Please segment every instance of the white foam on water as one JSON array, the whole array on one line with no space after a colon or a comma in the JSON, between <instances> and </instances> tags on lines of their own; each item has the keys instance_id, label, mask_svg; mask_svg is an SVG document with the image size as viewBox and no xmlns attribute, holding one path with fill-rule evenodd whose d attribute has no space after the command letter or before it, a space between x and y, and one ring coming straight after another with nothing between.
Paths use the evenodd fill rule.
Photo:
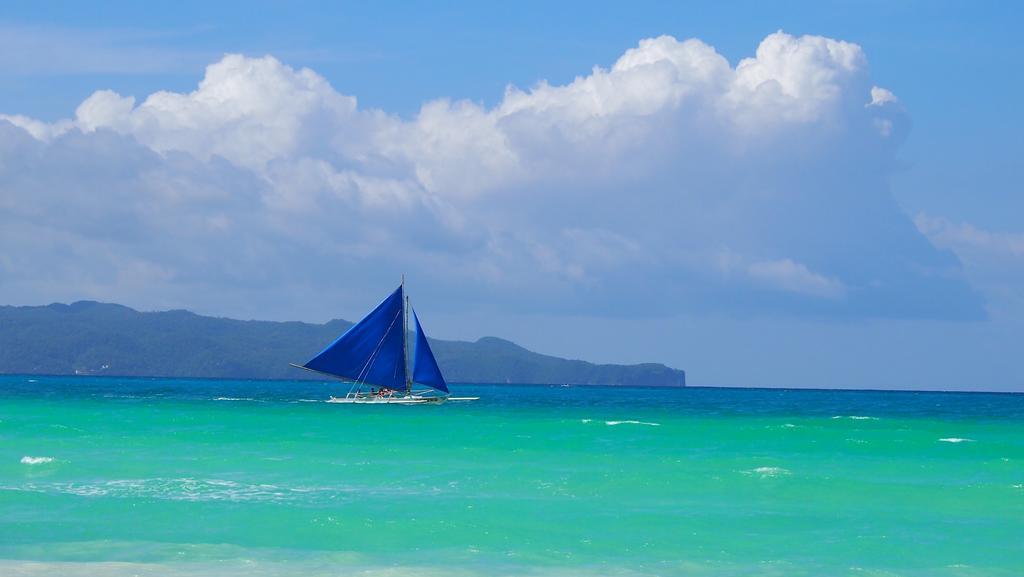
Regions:
<instances>
[{"instance_id":1,"label":"white foam on water","mask_svg":"<svg viewBox=\"0 0 1024 577\"><path fill-rule=\"evenodd\" d=\"M956 443L969 442L974 442L974 439L965 438L951 437L949 438L941 438L937 440L940 442Z\"/></svg>"},{"instance_id":2,"label":"white foam on water","mask_svg":"<svg viewBox=\"0 0 1024 577\"><path fill-rule=\"evenodd\" d=\"M753 475L758 475L763 478L773 477L792 474L789 470L781 467L767 466L763 466L750 470L743 471L744 474Z\"/></svg>"},{"instance_id":3,"label":"white foam on water","mask_svg":"<svg viewBox=\"0 0 1024 577\"><path fill-rule=\"evenodd\" d=\"M843 415L837 415L830 418L835 419L839 419L862 420L879 420L879 418L870 416L852 415L845 416Z\"/></svg>"},{"instance_id":4,"label":"white foam on water","mask_svg":"<svg viewBox=\"0 0 1024 577\"><path fill-rule=\"evenodd\" d=\"M251 398L247 398L225 397L217 397L212 400L217 401L254 401L257 399Z\"/></svg>"},{"instance_id":5,"label":"white foam on water","mask_svg":"<svg viewBox=\"0 0 1024 577\"><path fill-rule=\"evenodd\" d=\"M630 424L648 426L661 426L660 423L648 422L633 420L625 420L621 421L605 421L605 424L609 426L615 426L625 424Z\"/></svg>"},{"instance_id":6,"label":"white foam on water","mask_svg":"<svg viewBox=\"0 0 1024 577\"><path fill-rule=\"evenodd\" d=\"M797 426L797 425L790 423L786 423L781 426L784 428L796 428Z\"/></svg>"},{"instance_id":7,"label":"white foam on water","mask_svg":"<svg viewBox=\"0 0 1024 577\"><path fill-rule=\"evenodd\" d=\"M39 382L35 379L29 379L28 382L30 383L34 383Z\"/></svg>"},{"instance_id":8,"label":"white foam on water","mask_svg":"<svg viewBox=\"0 0 1024 577\"><path fill-rule=\"evenodd\" d=\"M210 502L222 501L237 502L305 503L346 502L361 496L426 495L437 495L442 491L435 487L370 487L351 485L311 486L281 486L264 483L249 483L218 479L176 478L137 478L87 482L28 482L16 485L2 485L0 490L53 494L66 494L87 497L132 498L145 498L175 501Z\"/></svg>"},{"instance_id":9,"label":"white foam on water","mask_svg":"<svg viewBox=\"0 0 1024 577\"><path fill-rule=\"evenodd\" d=\"M32 465L46 464L54 461L54 458L50 457L45 457L23 456L20 461L21 464Z\"/></svg>"},{"instance_id":10,"label":"white foam on water","mask_svg":"<svg viewBox=\"0 0 1024 577\"><path fill-rule=\"evenodd\" d=\"M1011 486L1016 489L1024 489L1024 484L1015 484Z\"/></svg>"},{"instance_id":11,"label":"white foam on water","mask_svg":"<svg viewBox=\"0 0 1024 577\"><path fill-rule=\"evenodd\" d=\"M325 401L317 399L298 399L297 402L315 403L320 402L325 402Z\"/></svg>"}]
</instances>

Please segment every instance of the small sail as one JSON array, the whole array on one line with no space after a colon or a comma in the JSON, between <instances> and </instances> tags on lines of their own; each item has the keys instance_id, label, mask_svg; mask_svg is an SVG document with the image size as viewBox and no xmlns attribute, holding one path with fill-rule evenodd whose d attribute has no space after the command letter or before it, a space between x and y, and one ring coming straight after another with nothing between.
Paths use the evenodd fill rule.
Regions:
<instances>
[{"instance_id":1,"label":"small sail","mask_svg":"<svg viewBox=\"0 0 1024 577\"><path fill-rule=\"evenodd\" d=\"M352 381L402 390L406 389L406 372L403 311L404 290L401 286L371 312L304 365L305 368L341 377Z\"/></svg>"},{"instance_id":2,"label":"small sail","mask_svg":"<svg viewBox=\"0 0 1024 577\"><path fill-rule=\"evenodd\" d=\"M417 316L413 310L416 336L414 358L413 381L447 393L449 390L434 357Z\"/></svg>"}]
</instances>

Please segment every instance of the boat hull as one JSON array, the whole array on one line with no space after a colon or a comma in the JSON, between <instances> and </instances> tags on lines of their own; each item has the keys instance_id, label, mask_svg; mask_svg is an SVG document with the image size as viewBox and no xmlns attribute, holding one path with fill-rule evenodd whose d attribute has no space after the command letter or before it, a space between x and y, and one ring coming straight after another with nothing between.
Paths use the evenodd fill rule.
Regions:
<instances>
[{"instance_id":1,"label":"boat hull","mask_svg":"<svg viewBox=\"0 0 1024 577\"><path fill-rule=\"evenodd\" d=\"M351 395L344 397L332 397L326 402L341 404L392 404L409 405L432 404L439 404L447 401L446 397L440 396L396 396L382 397L358 395L360 396Z\"/></svg>"}]
</instances>

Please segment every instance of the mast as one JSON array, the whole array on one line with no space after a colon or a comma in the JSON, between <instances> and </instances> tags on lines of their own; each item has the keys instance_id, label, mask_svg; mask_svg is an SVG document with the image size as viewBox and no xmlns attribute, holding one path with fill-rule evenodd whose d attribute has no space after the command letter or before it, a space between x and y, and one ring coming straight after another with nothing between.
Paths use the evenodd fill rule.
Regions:
<instances>
[{"instance_id":1,"label":"mast","mask_svg":"<svg viewBox=\"0 0 1024 577\"><path fill-rule=\"evenodd\" d=\"M409 300L405 291L404 274L402 276L402 292L404 297L403 310L403 357L405 372L406 395L411 394L411 380L409 371L408 350L408 304Z\"/></svg>"}]
</instances>

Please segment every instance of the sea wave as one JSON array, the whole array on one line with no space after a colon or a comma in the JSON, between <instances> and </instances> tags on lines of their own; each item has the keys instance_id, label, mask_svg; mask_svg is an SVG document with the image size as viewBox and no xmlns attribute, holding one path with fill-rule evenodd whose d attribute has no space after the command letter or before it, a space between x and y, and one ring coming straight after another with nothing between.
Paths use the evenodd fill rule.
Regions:
<instances>
[{"instance_id":1,"label":"sea wave","mask_svg":"<svg viewBox=\"0 0 1024 577\"><path fill-rule=\"evenodd\" d=\"M974 440L968 438L950 437L948 438L941 438L937 440L940 442L955 443L970 442L974 442Z\"/></svg>"},{"instance_id":2,"label":"sea wave","mask_svg":"<svg viewBox=\"0 0 1024 577\"><path fill-rule=\"evenodd\" d=\"M196 501L238 501L261 500L280 500L286 497L289 491L273 485L240 483L224 480L205 480L189 478L170 479L156 478L154 479L123 479L100 482L76 482L30 483L15 487L4 487L5 489L44 493L60 493L93 497L101 496L120 497L149 497L173 500Z\"/></svg>"},{"instance_id":3,"label":"sea wave","mask_svg":"<svg viewBox=\"0 0 1024 577\"><path fill-rule=\"evenodd\" d=\"M605 421L605 424L609 426L615 426L625 424L630 424L648 426L661 426L660 423L640 421L636 420L624 420L620 421Z\"/></svg>"},{"instance_id":4,"label":"sea wave","mask_svg":"<svg viewBox=\"0 0 1024 577\"><path fill-rule=\"evenodd\" d=\"M763 466L748 470L743 471L744 474L761 476L762 478L773 477L792 474L791 472L785 468L773 466Z\"/></svg>"},{"instance_id":5,"label":"sea wave","mask_svg":"<svg viewBox=\"0 0 1024 577\"><path fill-rule=\"evenodd\" d=\"M328 501L342 501L369 496L420 495L436 495L443 492L444 488L433 486L407 487L366 487L339 485L331 486L281 486L273 484L249 483L218 479L156 478L122 479L88 482L30 482L18 485L0 486L0 490L53 494L66 494L87 497L131 498L147 498L176 501L208 502L215 501L240 502L306 503L322 504Z\"/></svg>"},{"instance_id":6,"label":"sea wave","mask_svg":"<svg viewBox=\"0 0 1024 577\"><path fill-rule=\"evenodd\" d=\"M45 457L23 456L20 461L21 464L32 465L45 464L53 462L55 458L49 457Z\"/></svg>"},{"instance_id":7,"label":"sea wave","mask_svg":"<svg viewBox=\"0 0 1024 577\"><path fill-rule=\"evenodd\" d=\"M833 419L839 419L862 420L879 420L879 418L870 416L852 415L838 415L830 417Z\"/></svg>"},{"instance_id":8,"label":"sea wave","mask_svg":"<svg viewBox=\"0 0 1024 577\"><path fill-rule=\"evenodd\" d=\"M217 397L212 400L217 401L257 401L253 398L248 398L226 397Z\"/></svg>"}]
</instances>

